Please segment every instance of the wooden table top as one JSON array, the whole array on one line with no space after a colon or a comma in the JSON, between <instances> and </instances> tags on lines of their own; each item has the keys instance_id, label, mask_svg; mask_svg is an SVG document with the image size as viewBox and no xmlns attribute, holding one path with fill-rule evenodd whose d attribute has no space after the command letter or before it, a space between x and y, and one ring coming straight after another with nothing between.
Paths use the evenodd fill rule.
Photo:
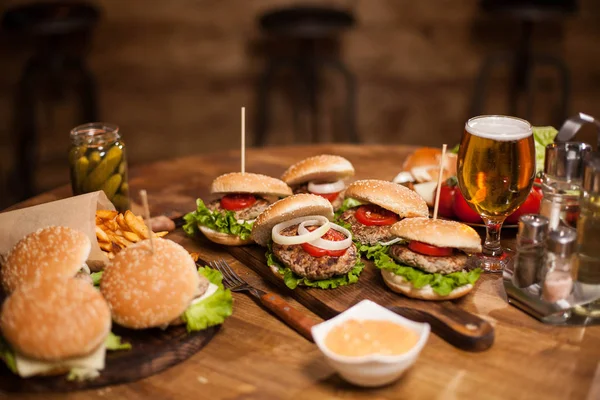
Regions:
<instances>
[{"instance_id":1,"label":"wooden table top","mask_svg":"<svg viewBox=\"0 0 600 400\"><path fill-rule=\"evenodd\" d=\"M383 388L367 390L354 387L342 381L326 363L316 346L300 336L243 294L235 294L234 314L225 323L220 333L200 352L185 362L159 374L134 383L78 393L16 396L0 393L0 398L9 398L130 399L197 399L204 398L285 399L343 398L393 399L600 399L600 327L554 327L542 324L515 308L507 304L499 275L487 275L477 285L476 289L459 304L492 323L496 330L495 345L485 353L462 352L432 334L415 366L398 382ZM239 170L239 152L231 152L175 159L132 168L130 174L130 185L135 193L142 188L147 189L153 215L163 214L172 215L188 212L195 208L195 198L207 196L209 183L219 174ZM412 148L407 146L381 146L319 145L313 146L249 149L247 153L247 171L279 176L291 164L305 157L324 153L339 154L349 159L356 166L356 179L369 178L392 180ZM269 288L259 277L216 246L202 240L192 240L177 232L169 236L192 251L202 248L202 254L209 259L224 258L251 283ZM70 196L70 188L64 187L20 203L19 208ZM295 306L310 313L299 304L290 299Z\"/></svg>"}]
</instances>

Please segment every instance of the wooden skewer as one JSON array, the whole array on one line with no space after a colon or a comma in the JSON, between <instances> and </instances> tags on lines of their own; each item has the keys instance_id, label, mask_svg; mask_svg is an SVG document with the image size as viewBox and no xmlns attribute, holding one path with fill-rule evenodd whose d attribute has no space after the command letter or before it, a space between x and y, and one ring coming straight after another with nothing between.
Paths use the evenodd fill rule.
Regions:
<instances>
[{"instance_id":1,"label":"wooden skewer","mask_svg":"<svg viewBox=\"0 0 600 400\"><path fill-rule=\"evenodd\" d=\"M154 248L155 250L154 241L154 235L151 227L150 220L150 214L148 202L147 193L144 189L140 191L140 196L142 201L144 216L145 223L147 227L148 233L150 239L151 247L152 254L154 254Z\"/></svg>"},{"instance_id":2,"label":"wooden skewer","mask_svg":"<svg viewBox=\"0 0 600 400\"><path fill-rule=\"evenodd\" d=\"M241 110L241 172L245 174L245 107L242 107Z\"/></svg>"},{"instance_id":3,"label":"wooden skewer","mask_svg":"<svg viewBox=\"0 0 600 400\"><path fill-rule=\"evenodd\" d=\"M440 164L438 180L437 184L435 200L434 207L433 220L437 219L438 210L439 206L439 200L441 187L444 168L444 160L447 147L447 144L443 144L441 157Z\"/></svg>"}]
</instances>

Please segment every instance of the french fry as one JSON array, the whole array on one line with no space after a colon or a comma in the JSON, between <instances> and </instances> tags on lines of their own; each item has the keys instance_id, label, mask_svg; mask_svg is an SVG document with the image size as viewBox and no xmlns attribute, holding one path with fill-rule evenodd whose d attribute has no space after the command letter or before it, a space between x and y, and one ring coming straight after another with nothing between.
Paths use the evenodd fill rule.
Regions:
<instances>
[{"instance_id":1,"label":"french fry","mask_svg":"<svg viewBox=\"0 0 600 400\"><path fill-rule=\"evenodd\" d=\"M126 239L132 242L136 243L142 240L136 233L127 231L123 231L122 234Z\"/></svg>"},{"instance_id":2,"label":"french fry","mask_svg":"<svg viewBox=\"0 0 600 400\"><path fill-rule=\"evenodd\" d=\"M156 237L160 237L158 238L166 236L169 232L167 231L162 231L158 232L155 232L154 235Z\"/></svg>"},{"instance_id":3,"label":"french fry","mask_svg":"<svg viewBox=\"0 0 600 400\"><path fill-rule=\"evenodd\" d=\"M123 248L133 244L134 243L121 236L114 234L110 234L111 240L114 243L112 244L116 244Z\"/></svg>"},{"instance_id":4,"label":"french fry","mask_svg":"<svg viewBox=\"0 0 600 400\"><path fill-rule=\"evenodd\" d=\"M103 219L111 219L115 218L118 214L118 212L117 211L105 210L97 210L96 213L97 216Z\"/></svg>"},{"instance_id":5,"label":"french fry","mask_svg":"<svg viewBox=\"0 0 600 400\"><path fill-rule=\"evenodd\" d=\"M109 252L113 250L113 243L109 242L99 242L99 247L103 250L107 252Z\"/></svg>"},{"instance_id":6,"label":"french fry","mask_svg":"<svg viewBox=\"0 0 600 400\"><path fill-rule=\"evenodd\" d=\"M99 241L104 242L109 242L110 240L109 236L98 226L96 224L96 234Z\"/></svg>"},{"instance_id":7,"label":"french fry","mask_svg":"<svg viewBox=\"0 0 600 400\"><path fill-rule=\"evenodd\" d=\"M148 239L149 237L148 231L146 225L135 216L132 212L128 210L125 214L124 217L127 224L131 229L135 233L139 236L144 239Z\"/></svg>"},{"instance_id":8,"label":"french fry","mask_svg":"<svg viewBox=\"0 0 600 400\"><path fill-rule=\"evenodd\" d=\"M108 220L106 221L105 221L104 225L109 228L113 232L119 229L119 227L118 223L114 220Z\"/></svg>"},{"instance_id":9,"label":"french fry","mask_svg":"<svg viewBox=\"0 0 600 400\"><path fill-rule=\"evenodd\" d=\"M130 231L130 229L126 222L124 217L123 214L118 214L116 218L116 221L117 223L124 232L126 231Z\"/></svg>"},{"instance_id":10,"label":"french fry","mask_svg":"<svg viewBox=\"0 0 600 400\"><path fill-rule=\"evenodd\" d=\"M199 253L195 252L191 252L190 254L191 258L195 261L193 262L197 262L199 258Z\"/></svg>"}]
</instances>

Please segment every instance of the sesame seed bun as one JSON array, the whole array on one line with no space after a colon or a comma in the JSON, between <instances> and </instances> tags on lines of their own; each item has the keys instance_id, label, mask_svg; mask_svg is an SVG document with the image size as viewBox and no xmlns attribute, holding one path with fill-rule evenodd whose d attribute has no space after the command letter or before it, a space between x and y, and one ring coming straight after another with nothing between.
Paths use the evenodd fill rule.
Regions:
<instances>
[{"instance_id":1,"label":"sesame seed bun","mask_svg":"<svg viewBox=\"0 0 600 400\"><path fill-rule=\"evenodd\" d=\"M462 297L470 292L473 288L472 284L463 285L455 289L446 296L442 296L434 292L430 285L427 285L419 289L415 288L411 283L407 281L401 276L393 273L387 270L381 270L382 276L385 283L392 291L399 293L411 298L426 300L450 300Z\"/></svg>"},{"instance_id":2,"label":"sesame seed bun","mask_svg":"<svg viewBox=\"0 0 600 400\"><path fill-rule=\"evenodd\" d=\"M331 203L323 197L311 194L298 194L282 199L272 204L262 213L257 218L253 226L251 237L258 245L267 246L271 238L272 227L281 222L304 216L317 215L321 215L327 217L330 221L333 217L333 209Z\"/></svg>"},{"instance_id":3,"label":"sesame seed bun","mask_svg":"<svg viewBox=\"0 0 600 400\"><path fill-rule=\"evenodd\" d=\"M285 197L293 194L291 188L284 182L275 178L260 174L235 172L222 175L218 177L213 181L210 189L211 193L221 195L231 193L247 193L259 195Z\"/></svg>"},{"instance_id":4,"label":"sesame seed bun","mask_svg":"<svg viewBox=\"0 0 600 400\"><path fill-rule=\"evenodd\" d=\"M458 249L468 253L480 253L482 249L480 236L474 229L460 222L447 220L424 218L408 218L395 223L391 228L391 233L404 239L417 241L440 247L449 247Z\"/></svg>"},{"instance_id":5,"label":"sesame seed bun","mask_svg":"<svg viewBox=\"0 0 600 400\"><path fill-rule=\"evenodd\" d=\"M199 230L206 236L206 238L215 243L228 246L238 246L245 245L253 243L253 240L250 238L244 240L239 237L235 235L216 231L207 227L200 225L198 225Z\"/></svg>"},{"instance_id":6,"label":"sesame seed bun","mask_svg":"<svg viewBox=\"0 0 600 400\"><path fill-rule=\"evenodd\" d=\"M104 271L100 288L111 309L113 321L124 327L136 329L165 326L180 316L187 308L196 294L199 284L199 278L194 261L184 248L171 240L156 238L154 242L154 253L152 253L150 240L141 241L120 251L108 265Z\"/></svg>"},{"instance_id":7,"label":"sesame seed bun","mask_svg":"<svg viewBox=\"0 0 600 400\"><path fill-rule=\"evenodd\" d=\"M345 193L345 197L353 198L363 202L372 203L397 214L402 218L411 217L428 217L429 211L426 202L415 192L401 185L389 181L377 180L360 180L354 182L348 186Z\"/></svg>"},{"instance_id":8,"label":"sesame seed bun","mask_svg":"<svg viewBox=\"0 0 600 400\"><path fill-rule=\"evenodd\" d=\"M0 326L3 336L16 351L34 360L57 361L89 355L103 343L111 328L111 319L108 305L102 296L94 287L82 280L68 278L51 281L43 281L33 285L24 285L17 288L4 302L0 319Z\"/></svg>"},{"instance_id":9,"label":"sesame seed bun","mask_svg":"<svg viewBox=\"0 0 600 400\"><path fill-rule=\"evenodd\" d=\"M59 278L69 278L76 275L88 257L91 250L91 243L88 237L82 232L64 226L50 226L29 234L19 241L10 252L0 270L0 279L5 293L12 293L19 285L34 283L40 280L53 280Z\"/></svg>"},{"instance_id":10,"label":"sesame seed bun","mask_svg":"<svg viewBox=\"0 0 600 400\"><path fill-rule=\"evenodd\" d=\"M289 167L283 174L281 179L289 185L299 185L313 180L329 182L336 181L348 178L354 175L354 167L348 160L340 156L332 155L319 155L304 159Z\"/></svg>"}]
</instances>

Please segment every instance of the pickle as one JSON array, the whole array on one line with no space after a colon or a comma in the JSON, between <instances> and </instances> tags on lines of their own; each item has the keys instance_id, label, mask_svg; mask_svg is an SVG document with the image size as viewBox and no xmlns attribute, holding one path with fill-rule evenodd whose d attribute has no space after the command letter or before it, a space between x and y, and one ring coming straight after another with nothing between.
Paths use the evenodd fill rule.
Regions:
<instances>
[{"instance_id":1,"label":"pickle","mask_svg":"<svg viewBox=\"0 0 600 400\"><path fill-rule=\"evenodd\" d=\"M118 172L120 173L118 174L124 175L126 172L126 162L124 161L122 161L119 166Z\"/></svg>"},{"instance_id":2,"label":"pickle","mask_svg":"<svg viewBox=\"0 0 600 400\"><path fill-rule=\"evenodd\" d=\"M102 159L100 154L98 151L94 151L89 154L90 167L88 168L92 169L96 167L100 162Z\"/></svg>"},{"instance_id":3,"label":"pickle","mask_svg":"<svg viewBox=\"0 0 600 400\"><path fill-rule=\"evenodd\" d=\"M85 155L87 148L86 146L77 146L79 147L74 147L70 150L69 155L69 162L74 165L81 157Z\"/></svg>"},{"instance_id":4,"label":"pickle","mask_svg":"<svg viewBox=\"0 0 600 400\"><path fill-rule=\"evenodd\" d=\"M89 169L89 161L84 155L75 161L74 166L74 173L76 186L80 191Z\"/></svg>"},{"instance_id":5,"label":"pickle","mask_svg":"<svg viewBox=\"0 0 600 400\"><path fill-rule=\"evenodd\" d=\"M127 182L123 182L121 185L119 192L124 195L127 195L128 193L128 184Z\"/></svg>"},{"instance_id":6,"label":"pickle","mask_svg":"<svg viewBox=\"0 0 600 400\"><path fill-rule=\"evenodd\" d=\"M110 199L114 197L121 184L122 180L122 176L118 174L114 174L107 180L106 181L102 187L102 189L105 193L108 198Z\"/></svg>"},{"instance_id":7,"label":"pickle","mask_svg":"<svg viewBox=\"0 0 600 400\"><path fill-rule=\"evenodd\" d=\"M104 158L90 173L84 181L83 188L85 192L92 192L101 189L104 184L114 172L122 158L122 151L118 146L113 146L106 154Z\"/></svg>"},{"instance_id":8,"label":"pickle","mask_svg":"<svg viewBox=\"0 0 600 400\"><path fill-rule=\"evenodd\" d=\"M116 194L112 199L112 203L119 211L123 212L129 209L129 200L127 196Z\"/></svg>"}]
</instances>

